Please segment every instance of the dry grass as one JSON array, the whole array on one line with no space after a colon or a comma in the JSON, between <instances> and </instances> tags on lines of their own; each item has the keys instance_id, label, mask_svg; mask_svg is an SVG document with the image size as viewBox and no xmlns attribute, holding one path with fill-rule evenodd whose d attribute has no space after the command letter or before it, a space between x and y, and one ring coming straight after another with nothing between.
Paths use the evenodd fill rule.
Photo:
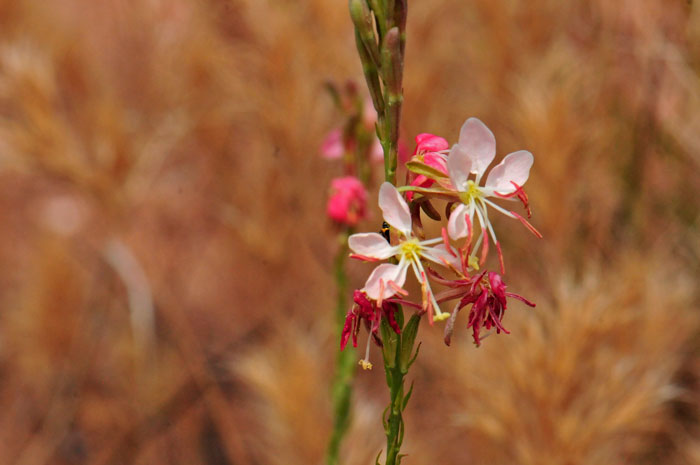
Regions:
<instances>
[{"instance_id":1,"label":"dry grass","mask_svg":"<svg viewBox=\"0 0 700 465\"><path fill-rule=\"evenodd\" d=\"M338 122L322 82L360 76L344 2L247 0L62 1L0 0L0 406L0 464L304 464L320 462L329 428L328 384L337 342L331 333L333 292L330 264L335 247L333 232L323 215L327 183L338 170L316 155L323 134ZM546 237L540 242L514 227L502 235L511 289L538 300L535 311L513 306L505 322L512 335L490 338L476 351L463 327L453 348L442 348L438 329L423 330L425 349L414 372L417 393L410 412L406 463L516 463L520 464L699 463L700 383L697 278L700 265L698 218L700 191L700 8L692 2L656 0L569 2L538 0L532 2L432 0L411 3L403 128L407 141L417 132L432 131L452 140L465 117L477 115L496 132L500 154L526 147L537 159L528 187L537 226ZM369 463L381 446L382 374L377 371L360 374L346 464ZM360 284L368 267L352 264L353 283Z\"/></svg>"}]
</instances>

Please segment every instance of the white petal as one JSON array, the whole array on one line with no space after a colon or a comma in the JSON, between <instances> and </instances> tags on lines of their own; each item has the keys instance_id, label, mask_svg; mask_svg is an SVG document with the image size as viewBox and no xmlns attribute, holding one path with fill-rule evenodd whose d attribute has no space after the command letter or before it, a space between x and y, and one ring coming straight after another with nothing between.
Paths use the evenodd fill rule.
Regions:
<instances>
[{"instance_id":1,"label":"white petal","mask_svg":"<svg viewBox=\"0 0 700 465\"><path fill-rule=\"evenodd\" d=\"M448 233L451 238L455 240L468 236L468 228L466 218L468 211L468 206L464 204L460 204L451 213L448 223Z\"/></svg>"},{"instance_id":2,"label":"white petal","mask_svg":"<svg viewBox=\"0 0 700 465\"><path fill-rule=\"evenodd\" d=\"M384 291L382 297L384 299L391 297L396 293L392 286L388 284L390 280L401 288L405 282L407 269L409 262L403 261L400 265L388 264L382 264L376 267L370 275L366 282L364 290L371 299L378 300L380 296L380 291L381 287L380 280L384 282Z\"/></svg>"},{"instance_id":3,"label":"white petal","mask_svg":"<svg viewBox=\"0 0 700 465\"><path fill-rule=\"evenodd\" d=\"M380 259L385 259L391 257L394 253L395 248L390 245L383 236L377 233L361 233L351 235L348 240L348 244L351 250L357 254L364 256Z\"/></svg>"},{"instance_id":4,"label":"white petal","mask_svg":"<svg viewBox=\"0 0 700 465\"><path fill-rule=\"evenodd\" d=\"M533 155L529 151L521 150L508 155L496 166L492 169L487 178L484 186L502 194L508 194L514 192L515 188L511 182L514 182L520 186L524 185L528 178L530 169L534 161Z\"/></svg>"},{"instance_id":5,"label":"white petal","mask_svg":"<svg viewBox=\"0 0 700 465\"><path fill-rule=\"evenodd\" d=\"M452 148L447 159L448 173L453 186L458 191L465 191L468 178L472 168L472 162L470 157L464 149L459 144L455 144Z\"/></svg>"},{"instance_id":6,"label":"white petal","mask_svg":"<svg viewBox=\"0 0 700 465\"><path fill-rule=\"evenodd\" d=\"M471 117L463 125L460 132L459 145L467 154L470 158L472 163L471 171L479 177L483 174L495 156L496 150L496 143L495 136L487 126L477 118Z\"/></svg>"},{"instance_id":7,"label":"white petal","mask_svg":"<svg viewBox=\"0 0 700 465\"><path fill-rule=\"evenodd\" d=\"M385 182L381 186L379 192L379 205L383 213L384 220L390 225L402 232L407 236L411 236L411 218L408 206L400 194L392 184Z\"/></svg>"},{"instance_id":8,"label":"white petal","mask_svg":"<svg viewBox=\"0 0 700 465\"><path fill-rule=\"evenodd\" d=\"M461 263L460 259L457 254L453 255L449 252L447 250L444 244L440 244L433 247L426 247L422 253L424 257L432 261L441 265L446 266L441 258L443 258L454 267L459 270L461 269Z\"/></svg>"}]
</instances>

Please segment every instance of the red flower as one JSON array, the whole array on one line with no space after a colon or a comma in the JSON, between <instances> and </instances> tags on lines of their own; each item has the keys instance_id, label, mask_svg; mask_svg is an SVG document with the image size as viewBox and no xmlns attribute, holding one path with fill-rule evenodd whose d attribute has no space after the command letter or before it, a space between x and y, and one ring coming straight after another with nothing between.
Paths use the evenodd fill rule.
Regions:
<instances>
[{"instance_id":1,"label":"red flower","mask_svg":"<svg viewBox=\"0 0 700 465\"><path fill-rule=\"evenodd\" d=\"M341 335L340 347L343 351L352 335L352 345L357 348L357 337L359 333L361 321L364 321L366 327L371 337L368 337L366 352L365 357L360 363L364 369L371 369L372 365L368 360L370 339L374 339L375 343L381 347L382 343L378 333L382 318L385 318L393 330L399 335L401 331L395 318L395 314L398 305L392 302L384 301L379 305L377 301L371 300L366 293L360 290L355 290L353 295L354 305L347 313L345 323Z\"/></svg>"},{"instance_id":2,"label":"red flower","mask_svg":"<svg viewBox=\"0 0 700 465\"><path fill-rule=\"evenodd\" d=\"M457 312L471 303L467 328L472 328L474 342L478 347L481 343L481 329L489 330L495 327L496 333L509 333L502 323L507 307L507 298L514 298L521 301L531 307L535 307L534 303L519 295L506 291L506 285L498 273L485 271L474 277L449 281L442 278L437 278L452 289L443 292L438 298L438 301L451 300L455 298L461 298L445 327L445 343L449 346Z\"/></svg>"}]
</instances>

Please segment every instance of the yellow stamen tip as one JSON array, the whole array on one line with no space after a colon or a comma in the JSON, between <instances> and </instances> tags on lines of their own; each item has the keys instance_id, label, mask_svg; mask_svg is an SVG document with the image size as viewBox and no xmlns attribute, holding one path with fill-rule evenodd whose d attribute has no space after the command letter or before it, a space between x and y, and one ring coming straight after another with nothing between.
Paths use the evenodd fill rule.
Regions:
<instances>
[{"instance_id":1,"label":"yellow stamen tip","mask_svg":"<svg viewBox=\"0 0 700 465\"><path fill-rule=\"evenodd\" d=\"M470 256L468 260L468 266L475 270L475 271L479 271L480 267L478 261L475 256Z\"/></svg>"},{"instance_id":2,"label":"yellow stamen tip","mask_svg":"<svg viewBox=\"0 0 700 465\"><path fill-rule=\"evenodd\" d=\"M358 362L358 363L362 368L364 370L371 370L373 367L372 363L367 360L363 359Z\"/></svg>"},{"instance_id":3,"label":"yellow stamen tip","mask_svg":"<svg viewBox=\"0 0 700 465\"><path fill-rule=\"evenodd\" d=\"M435 315L433 319L435 321L443 321L449 318L451 313L443 312L442 313Z\"/></svg>"}]
</instances>

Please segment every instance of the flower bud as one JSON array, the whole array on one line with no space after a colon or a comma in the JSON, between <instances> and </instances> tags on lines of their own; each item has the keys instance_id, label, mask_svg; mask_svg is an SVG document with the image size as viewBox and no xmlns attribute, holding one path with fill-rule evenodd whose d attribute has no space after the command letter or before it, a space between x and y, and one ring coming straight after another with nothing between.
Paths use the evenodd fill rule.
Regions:
<instances>
[{"instance_id":1,"label":"flower bud","mask_svg":"<svg viewBox=\"0 0 700 465\"><path fill-rule=\"evenodd\" d=\"M342 157L345 151L342 138L342 132L340 128L337 128L328 133L320 148L320 153L323 158L330 159L338 159Z\"/></svg>"},{"instance_id":2,"label":"flower bud","mask_svg":"<svg viewBox=\"0 0 700 465\"><path fill-rule=\"evenodd\" d=\"M341 224L349 226L355 226L358 222L366 217L367 192L362 183L355 177L349 176L333 179L331 183L331 193L327 205L327 215L334 221Z\"/></svg>"}]
</instances>

